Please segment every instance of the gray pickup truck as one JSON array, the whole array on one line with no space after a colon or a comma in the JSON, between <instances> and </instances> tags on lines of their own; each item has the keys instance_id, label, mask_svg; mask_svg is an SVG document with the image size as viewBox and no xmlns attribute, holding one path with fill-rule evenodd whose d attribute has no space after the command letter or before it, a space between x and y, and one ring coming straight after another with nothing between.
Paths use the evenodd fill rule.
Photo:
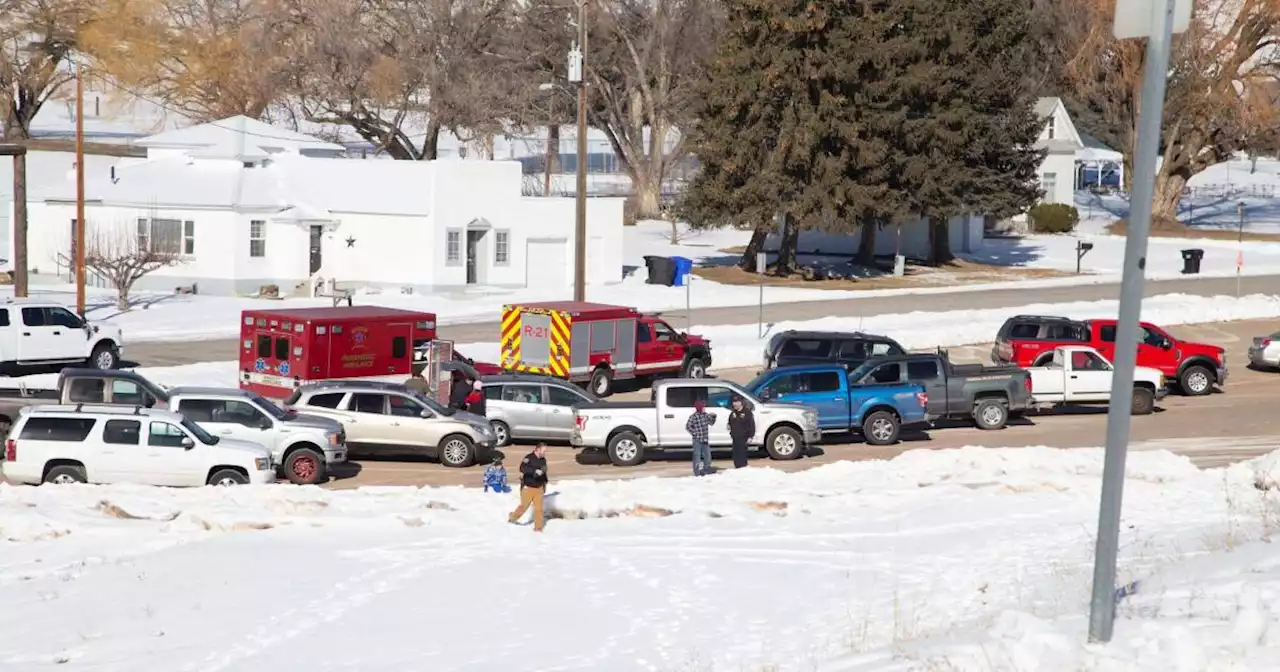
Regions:
<instances>
[{"instance_id":1,"label":"gray pickup truck","mask_svg":"<svg viewBox=\"0 0 1280 672\"><path fill-rule=\"evenodd\" d=\"M972 419L978 428L987 430L1002 429L1012 415L1020 415L1032 407L1030 373L1016 366L955 365L951 363L946 352L941 350L937 353L895 355L875 358L867 361L849 374L850 384L887 384L916 383L923 385L928 398L927 411L932 418Z\"/></svg>"},{"instance_id":2,"label":"gray pickup truck","mask_svg":"<svg viewBox=\"0 0 1280 672\"><path fill-rule=\"evenodd\" d=\"M131 371L88 369L66 369L61 373L56 389L0 389L0 432L6 433L26 407L53 404L98 404L134 406L173 410L199 424L213 435L260 444L270 451L274 463L280 466L280 475L297 484L316 484L325 480L332 465L347 461L346 435L343 426L335 420L287 411L257 394L234 388L162 387Z\"/></svg>"}]
</instances>

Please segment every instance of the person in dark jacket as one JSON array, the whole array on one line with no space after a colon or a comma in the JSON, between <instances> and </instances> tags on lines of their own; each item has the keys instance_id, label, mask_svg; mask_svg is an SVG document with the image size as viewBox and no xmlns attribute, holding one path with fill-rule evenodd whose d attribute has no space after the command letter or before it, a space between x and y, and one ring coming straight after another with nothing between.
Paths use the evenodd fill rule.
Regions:
<instances>
[{"instance_id":1,"label":"person in dark jacket","mask_svg":"<svg viewBox=\"0 0 1280 672\"><path fill-rule=\"evenodd\" d=\"M735 469L748 466L748 445L756 430L753 412L746 404L743 398L736 395L731 402L732 409L728 421L729 432L732 440L732 456Z\"/></svg>"},{"instance_id":2,"label":"person in dark jacket","mask_svg":"<svg viewBox=\"0 0 1280 672\"><path fill-rule=\"evenodd\" d=\"M531 453L525 456L520 465L521 481L520 504L509 516L509 522L515 524L532 505L534 531L541 532L544 526L543 509L543 499L549 478L545 456L546 445L540 442L533 449Z\"/></svg>"},{"instance_id":3,"label":"person in dark jacket","mask_svg":"<svg viewBox=\"0 0 1280 672\"><path fill-rule=\"evenodd\" d=\"M465 399L466 403L466 410L471 413L482 416L486 416L486 398L482 383L478 380L473 383L472 390Z\"/></svg>"},{"instance_id":4,"label":"person in dark jacket","mask_svg":"<svg viewBox=\"0 0 1280 672\"><path fill-rule=\"evenodd\" d=\"M451 383L449 403L449 407L458 410L463 410L467 407L465 401L472 388L461 374L456 371L451 375Z\"/></svg>"},{"instance_id":5,"label":"person in dark jacket","mask_svg":"<svg viewBox=\"0 0 1280 672\"><path fill-rule=\"evenodd\" d=\"M419 393L425 396L431 396L431 390L427 380L424 378L424 366L420 365L414 365L411 377L404 382L406 387Z\"/></svg>"}]
</instances>

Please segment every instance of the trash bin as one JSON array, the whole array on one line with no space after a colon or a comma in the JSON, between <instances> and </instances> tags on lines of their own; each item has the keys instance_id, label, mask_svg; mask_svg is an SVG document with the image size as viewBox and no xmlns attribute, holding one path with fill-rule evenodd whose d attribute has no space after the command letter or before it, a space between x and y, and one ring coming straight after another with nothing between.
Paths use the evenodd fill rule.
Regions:
<instances>
[{"instance_id":1,"label":"trash bin","mask_svg":"<svg viewBox=\"0 0 1280 672\"><path fill-rule=\"evenodd\" d=\"M669 258L674 264L673 273L673 286L684 286L686 282L686 277L690 274L693 267L693 261L688 258L677 256Z\"/></svg>"},{"instance_id":2,"label":"trash bin","mask_svg":"<svg viewBox=\"0 0 1280 672\"><path fill-rule=\"evenodd\" d=\"M1182 270L1182 274L1196 274L1200 273L1201 264L1204 253L1204 249L1183 249L1182 254L1184 262L1184 266Z\"/></svg>"},{"instance_id":3,"label":"trash bin","mask_svg":"<svg viewBox=\"0 0 1280 672\"><path fill-rule=\"evenodd\" d=\"M673 285L673 280L675 273L675 266L674 261L670 258L658 256L645 256L644 259L647 269L648 275L647 283L651 284L669 286Z\"/></svg>"}]
</instances>

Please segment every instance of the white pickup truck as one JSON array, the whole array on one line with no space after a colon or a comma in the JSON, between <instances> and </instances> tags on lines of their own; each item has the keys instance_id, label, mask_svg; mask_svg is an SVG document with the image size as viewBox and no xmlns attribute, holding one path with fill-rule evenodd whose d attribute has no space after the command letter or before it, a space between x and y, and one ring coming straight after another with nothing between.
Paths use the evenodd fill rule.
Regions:
<instances>
[{"instance_id":1,"label":"white pickup truck","mask_svg":"<svg viewBox=\"0 0 1280 672\"><path fill-rule=\"evenodd\" d=\"M1094 349L1086 346L1065 346L1054 349L1052 362L1046 366L1030 368L1032 405L1043 408L1067 405L1109 404L1114 371L1113 366ZM1132 413L1137 416L1154 412L1155 402L1168 394L1163 373L1156 369L1138 366L1134 372L1134 391L1132 399Z\"/></svg>"},{"instance_id":2,"label":"white pickup truck","mask_svg":"<svg viewBox=\"0 0 1280 672\"><path fill-rule=\"evenodd\" d=\"M753 410L756 432L749 445L764 447L773 460L795 460L821 439L816 410L792 404L767 404L754 397L740 386L726 381L707 379L676 379L659 381L655 384L650 402L601 402L575 405L575 426L570 436L570 444L576 447L605 450L615 466L633 466L642 463L648 450L661 451L672 449L692 449L692 440L685 428L697 400L705 401L707 411L716 416L716 422L710 429L710 444L713 449L732 446L728 425L731 400L736 394Z\"/></svg>"}]
</instances>

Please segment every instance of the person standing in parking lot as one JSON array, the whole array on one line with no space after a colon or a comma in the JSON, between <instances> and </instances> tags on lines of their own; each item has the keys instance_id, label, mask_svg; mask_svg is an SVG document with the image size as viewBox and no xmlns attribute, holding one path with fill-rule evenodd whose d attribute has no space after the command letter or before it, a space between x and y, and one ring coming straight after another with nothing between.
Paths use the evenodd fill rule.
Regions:
<instances>
[{"instance_id":1,"label":"person standing in parking lot","mask_svg":"<svg viewBox=\"0 0 1280 672\"><path fill-rule=\"evenodd\" d=\"M735 396L732 401L732 408L728 422L729 432L732 439L732 457L735 468L745 468L748 464L748 445L756 430L753 412L746 404L743 398L739 396Z\"/></svg>"},{"instance_id":2,"label":"person standing in parking lot","mask_svg":"<svg viewBox=\"0 0 1280 672\"><path fill-rule=\"evenodd\" d=\"M486 416L486 399L482 382L477 379L473 384L471 393L466 398L466 410L471 413L482 416Z\"/></svg>"},{"instance_id":3,"label":"person standing in parking lot","mask_svg":"<svg viewBox=\"0 0 1280 672\"><path fill-rule=\"evenodd\" d=\"M699 399L694 402L694 412L689 417L686 423L686 431L691 435L693 453L692 458L694 476L702 476L712 471L711 463L712 459L709 441L709 429L716 423L716 417L705 410L706 405L704 400Z\"/></svg>"},{"instance_id":4,"label":"person standing in parking lot","mask_svg":"<svg viewBox=\"0 0 1280 672\"><path fill-rule=\"evenodd\" d=\"M449 406L457 410L464 410L466 407L466 399L471 390L471 386L459 372L454 371L451 376L451 381Z\"/></svg>"},{"instance_id":5,"label":"person standing in parking lot","mask_svg":"<svg viewBox=\"0 0 1280 672\"><path fill-rule=\"evenodd\" d=\"M431 396L431 390L429 385L423 374L425 365L414 365L411 376L405 383L406 387L425 396Z\"/></svg>"},{"instance_id":6,"label":"person standing in parking lot","mask_svg":"<svg viewBox=\"0 0 1280 672\"><path fill-rule=\"evenodd\" d=\"M544 525L543 508L543 500L546 486L549 480L545 456L546 444L539 442L520 464L521 477L520 504L509 516L509 522L515 524L532 505L533 511L533 524L535 533L542 531Z\"/></svg>"}]
</instances>

